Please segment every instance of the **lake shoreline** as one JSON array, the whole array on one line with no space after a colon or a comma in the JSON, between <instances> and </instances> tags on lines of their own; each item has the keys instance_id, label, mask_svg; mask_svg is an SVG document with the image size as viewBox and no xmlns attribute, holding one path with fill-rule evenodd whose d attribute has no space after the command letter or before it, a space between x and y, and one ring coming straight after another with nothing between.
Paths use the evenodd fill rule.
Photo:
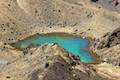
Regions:
<instances>
[{"instance_id":1,"label":"lake shoreline","mask_svg":"<svg viewBox=\"0 0 120 80\"><path fill-rule=\"evenodd\" d=\"M19 41L13 43L10 43L11 46L15 47L17 50L22 50L23 51L28 48L28 49L32 47L34 47L33 45L35 44L33 43L33 45L31 45L31 47L29 47L30 45L28 45L28 47L25 48L23 48L22 47L20 48L20 44L22 44L25 41L26 42L26 41L31 41L31 40L34 40L34 37L36 39L41 36L41 37L44 37L45 36L45 37L59 36L59 37L63 37L64 38L65 37L65 38L70 38L73 37L73 40L74 38L81 38L81 39L85 39L87 42L86 48L84 48L85 50L82 51L86 51L89 52L90 55L95 58L95 62L92 62L92 63L98 63L100 61L99 56L97 54L93 54L93 50L91 49L91 47L93 43L93 39L89 37L85 37L85 36L77 35L77 34L73 34L73 33L63 33L63 32L61 33L61 32L53 32L53 33L42 33L42 34L39 34L38 33L30 36L32 36L27 37ZM19 44L19 43L21 43ZM17 44L18 43L18 44ZM42 44L41 45L42 45ZM82 50L82 49L81 49ZM90 63L91 63L91 62Z\"/></svg>"}]
</instances>

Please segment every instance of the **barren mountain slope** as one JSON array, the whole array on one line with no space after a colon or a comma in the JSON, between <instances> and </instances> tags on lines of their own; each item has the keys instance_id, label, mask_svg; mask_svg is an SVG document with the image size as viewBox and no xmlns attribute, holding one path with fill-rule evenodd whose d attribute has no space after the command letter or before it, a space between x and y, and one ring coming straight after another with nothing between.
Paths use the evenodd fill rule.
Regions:
<instances>
[{"instance_id":1,"label":"barren mountain slope","mask_svg":"<svg viewBox=\"0 0 120 80\"><path fill-rule=\"evenodd\" d=\"M89 0L1 0L0 3L0 38L1 36L0 41L3 42L12 42L14 41L25 37L36 33L49 32L64 32L75 33L80 34L80 33L85 35L89 33L88 37L89 36L97 38L103 35L108 32L112 31L118 27L119 27L120 17L119 18L120 15L116 12L110 11L104 8L100 8L93 5L92 4Z\"/></svg>"},{"instance_id":2,"label":"barren mountain slope","mask_svg":"<svg viewBox=\"0 0 120 80\"><path fill-rule=\"evenodd\" d=\"M120 67L113 66L115 65L119 66L120 54L119 48L119 44L114 43L114 40L120 40L116 36L112 36L112 33L114 33L114 30L118 29L120 26L120 12L119 8L120 4L119 5L120 0L0 0L0 80L36 80L66 80L64 79L71 80L80 80L78 79L87 80L120 80ZM81 63L79 64L81 65L73 65L74 63L73 62L71 66L71 59L68 60L68 55L66 60L66 53L63 57L64 52L61 49L60 51L49 46L45 47L41 47L35 48L31 53L31 50L22 51L14 50L8 43L14 42L22 39L31 35L38 33L47 33L49 32L63 32L72 33L85 36L85 37L89 37L95 40L96 41L94 47L95 51L100 55L102 60L105 61L100 64L96 65L92 65ZM107 44L113 45L109 47L103 46ZM112 41L107 42L108 39L115 39ZM104 37L106 33L111 33L106 36ZM99 46L101 47L102 44L102 49L97 47ZM48 64L49 59L50 60L50 64ZM58 70L56 73L55 70Z\"/></svg>"}]
</instances>

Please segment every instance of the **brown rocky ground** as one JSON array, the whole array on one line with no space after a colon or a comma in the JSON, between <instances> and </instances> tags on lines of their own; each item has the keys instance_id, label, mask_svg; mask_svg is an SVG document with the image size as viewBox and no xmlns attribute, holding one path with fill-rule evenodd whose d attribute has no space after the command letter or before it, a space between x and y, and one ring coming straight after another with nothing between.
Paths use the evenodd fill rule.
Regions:
<instances>
[{"instance_id":1,"label":"brown rocky ground","mask_svg":"<svg viewBox=\"0 0 120 80\"><path fill-rule=\"evenodd\" d=\"M103 77L99 76L92 68L92 66L85 65L81 63L81 65L78 65L74 63L72 59L69 58L64 56L65 55L69 54L62 50L61 52L61 48L56 45L47 45L49 46L44 46L36 48L34 48L28 51L27 55L23 56L21 56L21 58L14 62L9 63L8 66L5 67L0 70L1 71L0 76L0 80L108 80ZM21 54L23 54L22 52ZM76 65L76 67L74 66Z\"/></svg>"},{"instance_id":2,"label":"brown rocky ground","mask_svg":"<svg viewBox=\"0 0 120 80\"><path fill-rule=\"evenodd\" d=\"M111 34L120 26L119 1L120 0L0 0L0 80L36 80L67 80L109 80L120 80L120 68L118 67L113 66L112 64L119 66L120 56L119 49L119 45L115 43L116 41L109 41L110 46L109 48L105 47L101 48L95 48L95 50L101 57L105 62L98 65L90 65L82 64L74 66L70 65L71 60L67 60L64 56L57 55L60 54L64 54L61 51L52 49L49 46L42 50L40 46L32 52L28 51L26 55L24 55L25 51L24 52L15 50L10 46L7 44L16 41L37 33L60 32L74 33L80 35L88 36L94 39L98 42L97 45L100 41L99 47L101 43L103 45L101 46L108 44L108 42L106 42L111 36L115 38L117 38ZM108 33L110 33L108 37L103 38L103 36ZM102 43L105 39L106 44ZM54 53L59 53L55 56ZM51 56L49 57L44 57L46 56ZM106 64L108 63L113 63L111 64ZM116 39L114 40L118 40L120 39ZM99 45L95 46L96 47Z\"/></svg>"},{"instance_id":3,"label":"brown rocky ground","mask_svg":"<svg viewBox=\"0 0 120 80\"><path fill-rule=\"evenodd\" d=\"M90 0L47 0L1 0L0 3L0 20L1 24L0 29L1 33L0 34L0 41L3 42L12 42L23 38L30 35L37 33L57 32L65 32L81 34L85 35L86 34L89 36L97 38L103 36L105 33L113 31L115 29L120 26L119 21L120 23L120 20L119 13L118 13L114 11L110 11L106 9L101 7L101 8L94 6Z\"/></svg>"}]
</instances>

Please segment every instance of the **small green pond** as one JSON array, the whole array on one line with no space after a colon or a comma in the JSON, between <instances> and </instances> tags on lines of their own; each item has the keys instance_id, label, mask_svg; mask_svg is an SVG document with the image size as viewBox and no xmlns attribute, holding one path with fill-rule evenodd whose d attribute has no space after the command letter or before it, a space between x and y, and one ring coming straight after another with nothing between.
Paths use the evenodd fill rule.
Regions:
<instances>
[{"instance_id":1,"label":"small green pond","mask_svg":"<svg viewBox=\"0 0 120 80\"><path fill-rule=\"evenodd\" d=\"M87 51L83 49L88 48L89 42L90 41L86 39L78 36L74 36L70 34L62 33L49 33L47 34L37 34L27 38L11 44L13 46L17 48L18 49L23 50L31 46L31 45L35 46L35 45L39 46L45 44L47 44L56 43L70 53L76 56L79 56L81 61L85 63L96 63L98 61L98 57L97 57L93 54L88 51Z\"/></svg>"}]
</instances>

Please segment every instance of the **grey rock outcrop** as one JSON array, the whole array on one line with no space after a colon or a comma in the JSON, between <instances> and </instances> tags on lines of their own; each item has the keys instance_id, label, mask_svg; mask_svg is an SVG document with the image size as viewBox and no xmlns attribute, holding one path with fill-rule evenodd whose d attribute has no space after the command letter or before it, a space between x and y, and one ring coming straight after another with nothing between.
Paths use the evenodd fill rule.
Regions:
<instances>
[{"instance_id":1,"label":"grey rock outcrop","mask_svg":"<svg viewBox=\"0 0 120 80\"><path fill-rule=\"evenodd\" d=\"M118 12L119 14L120 12L120 0L89 0L92 2L96 5L96 4L101 6L98 8L102 7L109 10Z\"/></svg>"},{"instance_id":2,"label":"grey rock outcrop","mask_svg":"<svg viewBox=\"0 0 120 80\"><path fill-rule=\"evenodd\" d=\"M94 46L95 46L99 49L106 48L104 47L109 48L115 46L119 44L120 44L120 28L115 29L113 32L106 33L103 37L102 37L96 40Z\"/></svg>"},{"instance_id":3,"label":"grey rock outcrop","mask_svg":"<svg viewBox=\"0 0 120 80\"><path fill-rule=\"evenodd\" d=\"M102 37L96 40L94 44L95 49L96 47L96 52L100 55L103 60L104 61L108 63L111 63L117 66L120 66L120 28L115 29L113 32L110 32L106 34Z\"/></svg>"}]
</instances>

